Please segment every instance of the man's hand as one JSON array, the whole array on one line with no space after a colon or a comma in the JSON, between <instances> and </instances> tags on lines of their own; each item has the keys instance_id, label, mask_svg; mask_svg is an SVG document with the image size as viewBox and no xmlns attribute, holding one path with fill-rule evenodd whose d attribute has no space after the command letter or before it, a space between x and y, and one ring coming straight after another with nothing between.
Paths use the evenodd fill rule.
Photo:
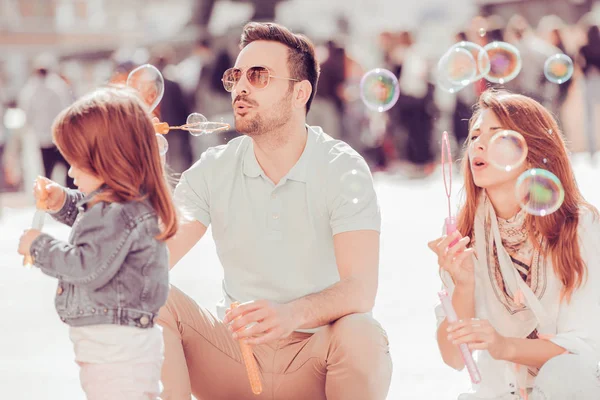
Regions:
<instances>
[{"instance_id":1,"label":"man's hand","mask_svg":"<svg viewBox=\"0 0 600 400\"><path fill-rule=\"evenodd\" d=\"M294 315L292 304L279 304L264 300L259 300L243 304L232 310L228 310L223 322L226 324L230 324L229 328L233 335L234 340L245 339L248 344L253 345L263 344L288 337L294 331L300 327L301 323Z\"/></svg>"}]
</instances>

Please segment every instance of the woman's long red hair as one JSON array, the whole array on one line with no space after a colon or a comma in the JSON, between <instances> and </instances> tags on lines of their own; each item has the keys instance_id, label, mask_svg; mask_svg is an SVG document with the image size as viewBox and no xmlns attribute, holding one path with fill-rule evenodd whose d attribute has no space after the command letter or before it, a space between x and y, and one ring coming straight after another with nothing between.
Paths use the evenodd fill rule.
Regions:
<instances>
[{"instance_id":1,"label":"woman's long red hair","mask_svg":"<svg viewBox=\"0 0 600 400\"><path fill-rule=\"evenodd\" d=\"M61 113L56 119L53 126L53 137L58 148L69 163L100 178L105 182L107 189L98 195L99 201L119 202L148 200L158 215L161 226L161 233L157 238L163 241L175 235L178 226L176 211L169 188L166 182L157 142L151 118L146 108L134 93L124 88L108 87L98 90L80 99Z\"/></svg>"},{"instance_id":2,"label":"woman's long red hair","mask_svg":"<svg viewBox=\"0 0 600 400\"><path fill-rule=\"evenodd\" d=\"M546 256L551 256L555 274L563 284L563 298L569 299L574 290L582 286L586 273L586 267L581 257L578 236L579 215L582 209L588 209L598 217L597 209L585 201L577 185L564 140L558 124L549 111L536 101L526 96L500 91L488 90L482 94L470 122L470 131L483 110L490 110L497 116L503 128L520 132L528 144L528 153L526 161L531 168L547 169L559 178L563 186L565 194L563 205L555 212L543 217L527 215L525 223L532 240L537 243L537 235L542 235L547 241L548 246ZM465 184L465 203L458 214L458 230L465 236L473 237L475 218L479 197L483 189L476 186L472 176L467 153L468 140L464 152L462 168Z\"/></svg>"}]
</instances>

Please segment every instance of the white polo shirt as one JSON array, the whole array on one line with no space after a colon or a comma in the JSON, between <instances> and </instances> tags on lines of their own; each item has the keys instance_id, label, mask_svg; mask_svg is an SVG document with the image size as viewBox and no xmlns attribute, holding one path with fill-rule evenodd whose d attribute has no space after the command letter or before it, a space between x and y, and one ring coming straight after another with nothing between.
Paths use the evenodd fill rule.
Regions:
<instances>
[{"instance_id":1,"label":"white polo shirt","mask_svg":"<svg viewBox=\"0 0 600 400\"><path fill-rule=\"evenodd\" d=\"M295 166L275 185L266 175L256 160L252 138L244 136L231 140L228 144L208 149L190 169L183 173L175 192L176 203L187 213L207 227L211 225L218 256L224 269L223 300L216 308L220 319L233 300L243 302L262 299L283 303L323 290L339 281L333 242L333 235L343 232L359 230L380 230L381 220L379 208L370 170L364 159L348 145L325 134L320 127L307 127L307 141L304 151ZM347 194L361 194L353 198Z\"/></svg>"}]
</instances>

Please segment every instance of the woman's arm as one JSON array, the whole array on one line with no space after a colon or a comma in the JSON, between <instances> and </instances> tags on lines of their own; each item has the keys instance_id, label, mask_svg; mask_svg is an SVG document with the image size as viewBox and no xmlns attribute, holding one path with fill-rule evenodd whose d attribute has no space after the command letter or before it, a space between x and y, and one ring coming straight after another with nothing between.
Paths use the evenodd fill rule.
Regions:
<instances>
[{"instance_id":1,"label":"woman's arm","mask_svg":"<svg viewBox=\"0 0 600 400\"><path fill-rule=\"evenodd\" d=\"M505 353L502 359L515 363L531 367L540 368L548 361L553 358L566 352L565 349L548 340L542 339L532 339L506 338Z\"/></svg>"}]
</instances>

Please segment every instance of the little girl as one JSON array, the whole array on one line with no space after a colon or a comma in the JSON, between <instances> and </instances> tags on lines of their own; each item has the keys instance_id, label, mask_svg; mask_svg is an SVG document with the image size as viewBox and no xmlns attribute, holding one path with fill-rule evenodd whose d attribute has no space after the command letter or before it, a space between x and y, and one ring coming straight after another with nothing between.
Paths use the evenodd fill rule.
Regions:
<instances>
[{"instance_id":1,"label":"little girl","mask_svg":"<svg viewBox=\"0 0 600 400\"><path fill-rule=\"evenodd\" d=\"M443 281L450 294L460 322L448 324L441 306L436 307L438 322L437 340L444 362L455 369L461 369L465 366L457 346L467 344L470 350L480 350L475 359L481 374L481 383L474 386L475 393L461 395L458 399L528 399L533 400L600 399L600 223L597 209L585 201L577 186L564 141L552 115L536 101L521 95L489 91L483 93L471 121L463 166L466 200L458 215L458 232L429 242L429 246L437 255ZM564 202L558 210L544 217L530 215L520 208L515 189L518 177L525 171L532 168L546 169L558 177L564 189ZM527 157L523 165L508 172L496 168L490 163L489 140L500 130L512 130L521 133L528 146Z\"/></svg>"},{"instance_id":2,"label":"little girl","mask_svg":"<svg viewBox=\"0 0 600 400\"><path fill-rule=\"evenodd\" d=\"M165 240L173 236L177 229L177 216L164 176L156 138L149 114L134 94L122 89L104 88L80 99L58 116L53 125L53 137L57 147L72 167L68 171L79 191L67 189L49 180L34 192L37 199L43 202L55 219L72 227L69 241L65 242L35 230L27 230L20 239L19 254L32 255L35 265L44 273L58 279L55 305L61 320L69 325L82 385L88 399L156 399L160 392L160 375L163 357L162 329L155 323L155 318L168 296L168 255Z\"/></svg>"}]
</instances>

